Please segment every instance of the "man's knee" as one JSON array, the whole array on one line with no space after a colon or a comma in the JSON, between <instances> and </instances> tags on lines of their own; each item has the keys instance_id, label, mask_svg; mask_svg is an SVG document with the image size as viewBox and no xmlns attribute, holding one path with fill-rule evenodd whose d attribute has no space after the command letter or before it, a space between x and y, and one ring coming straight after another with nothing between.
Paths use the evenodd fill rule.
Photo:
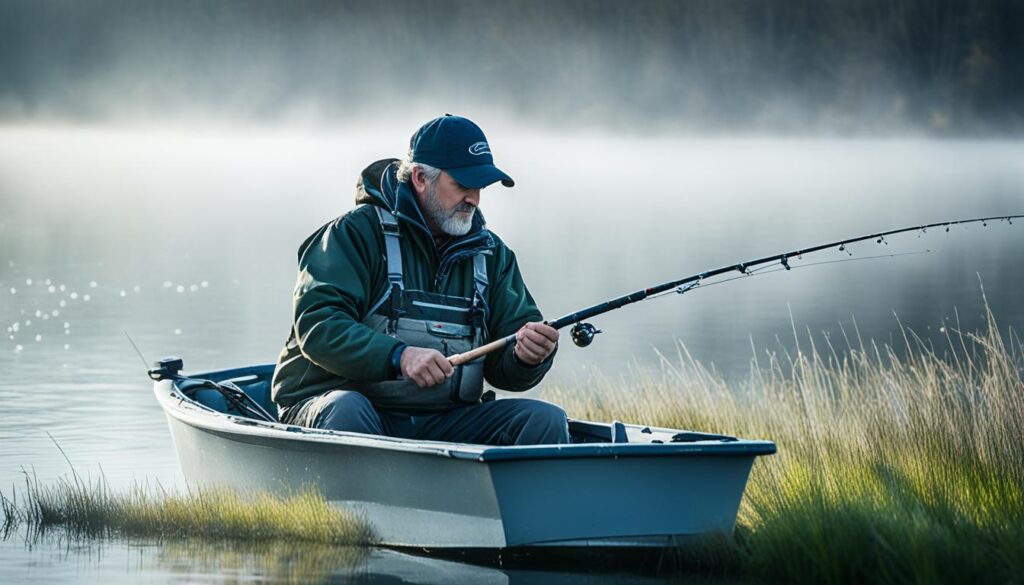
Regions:
<instances>
[{"instance_id":1,"label":"man's knee","mask_svg":"<svg viewBox=\"0 0 1024 585\"><path fill-rule=\"evenodd\" d=\"M519 399L523 402L520 407L522 413L526 415L527 419L521 430L520 435L515 441L516 444L564 444L570 442L568 427L567 415L561 407L545 401L530 399Z\"/></svg>"},{"instance_id":2,"label":"man's knee","mask_svg":"<svg viewBox=\"0 0 1024 585\"><path fill-rule=\"evenodd\" d=\"M565 412L562 408L555 404L539 400L529 399L526 409L531 416L542 422L556 426L563 426L567 425L567 416Z\"/></svg>"},{"instance_id":3,"label":"man's knee","mask_svg":"<svg viewBox=\"0 0 1024 585\"><path fill-rule=\"evenodd\" d=\"M309 407L313 409L309 416L303 418L312 422L311 426L316 428L373 434L381 434L382 430L379 416L368 399L357 391L334 390L316 398Z\"/></svg>"}]
</instances>

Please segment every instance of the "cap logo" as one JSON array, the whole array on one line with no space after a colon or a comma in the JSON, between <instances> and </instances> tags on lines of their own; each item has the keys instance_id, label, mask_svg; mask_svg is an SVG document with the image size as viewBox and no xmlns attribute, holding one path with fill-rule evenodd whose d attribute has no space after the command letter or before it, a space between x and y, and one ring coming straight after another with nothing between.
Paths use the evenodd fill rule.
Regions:
<instances>
[{"instance_id":1,"label":"cap logo","mask_svg":"<svg viewBox=\"0 0 1024 585\"><path fill-rule=\"evenodd\" d=\"M478 156L491 153L489 146L487 142L477 142L468 147L468 152L472 155Z\"/></svg>"}]
</instances>

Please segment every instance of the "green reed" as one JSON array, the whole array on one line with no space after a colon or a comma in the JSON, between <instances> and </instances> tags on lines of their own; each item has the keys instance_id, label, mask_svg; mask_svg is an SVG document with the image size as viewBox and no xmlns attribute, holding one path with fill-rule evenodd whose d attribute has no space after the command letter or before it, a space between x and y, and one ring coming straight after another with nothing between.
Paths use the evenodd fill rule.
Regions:
<instances>
[{"instance_id":1,"label":"green reed","mask_svg":"<svg viewBox=\"0 0 1024 585\"><path fill-rule=\"evenodd\" d=\"M545 396L565 406L570 416L593 420L609 419L775 440L778 454L757 459L728 551L717 545L708 549L727 571L772 581L842 582L1014 582L1024 573L1024 357L1019 338L1011 331L1002 336L989 310L986 325L980 333L947 332L940 348L907 331L896 347L865 343L843 331L841 343L827 337L800 336L795 351L780 350L754 360L744 383L731 385L680 347L678 356L663 359L660 371L632 371L621 379L599 378L589 393L556 387Z\"/></svg>"},{"instance_id":2,"label":"green reed","mask_svg":"<svg viewBox=\"0 0 1024 585\"><path fill-rule=\"evenodd\" d=\"M73 472L71 478L62 478L46 486L33 475L26 473L25 488L10 495L0 494L0 506L3 516L2 532L25 525L29 531L40 532L57 527L75 536L134 536L176 539L187 538L236 541L259 541L282 540L341 545L364 545L373 543L374 538L366 523L357 515L333 506L317 492L310 491L286 495L263 493L242 493L226 489L192 490L184 493L169 491L159 487L136 485L123 489L113 489L102 479L89 482Z\"/></svg>"}]
</instances>

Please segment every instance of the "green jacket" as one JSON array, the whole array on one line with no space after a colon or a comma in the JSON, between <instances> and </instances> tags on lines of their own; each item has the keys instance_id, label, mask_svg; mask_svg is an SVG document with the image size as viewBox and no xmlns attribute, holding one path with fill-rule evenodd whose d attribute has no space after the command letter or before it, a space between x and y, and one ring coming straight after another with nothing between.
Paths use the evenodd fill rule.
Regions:
<instances>
[{"instance_id":1,"label":"green jacket","mask_svg":"<svg viewBox=\"0 0 1024 585\"><path fill-rule=\"evenodd\" d=\"M356 208L315 231L300 247L298 255L299 273L293 296L293 323L286 345L279 355L272 382L272 398L282 408L330 390L344 389L350 381L381 381L393 378L389 357L400 341L361 324L367 313L387 290L386 257L383 233L374 206L382 206L397 216L402 234L401 246L406 288L471 298L473 290L472 257L482 250L486 255L489 284L486 290L486 339L494 339L514 333L527 322L542 321L542 316L523 281L513 252L487 228L479 209L469 234L451 239L438 249L409 187L395 179L397 161L388 158L366 167L357 186ZM538 384L551 366L553 356L533 368L518 361L511 345L486 357L484 368L485 380L496 388L521 392Z\"/></svg>"}]
</instances>

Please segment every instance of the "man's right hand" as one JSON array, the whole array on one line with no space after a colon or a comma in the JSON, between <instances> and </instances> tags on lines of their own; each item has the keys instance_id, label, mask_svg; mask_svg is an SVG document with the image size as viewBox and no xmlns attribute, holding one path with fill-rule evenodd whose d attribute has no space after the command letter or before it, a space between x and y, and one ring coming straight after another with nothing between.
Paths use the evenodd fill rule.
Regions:
<instances>
[{"instance_id":1,"label":"man's right hand","mask_svg":"<svg viewBox=\"0 0 1024 585\"><path fill-rule=\"evenodd\" d=\"M431 349L412 347L406 347L401 354L400 363L402 376L415 382L419 387L424 388L441 384L454 373L454 368L444 355L438 351Z\"/></svg>"}]
</instances>

